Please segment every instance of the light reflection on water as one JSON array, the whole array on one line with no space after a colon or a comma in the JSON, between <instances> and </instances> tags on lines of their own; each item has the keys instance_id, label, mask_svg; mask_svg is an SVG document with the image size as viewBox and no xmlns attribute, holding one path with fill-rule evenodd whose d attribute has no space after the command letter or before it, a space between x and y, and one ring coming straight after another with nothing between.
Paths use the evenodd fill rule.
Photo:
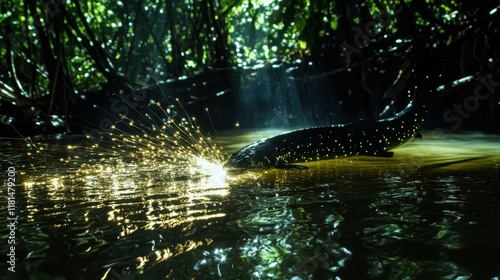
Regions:
<instances>
[{"instance_id":1,"label":"light reflection on water","mask_svg":"<svg viewBox=\"0 0 500 280\"><path fill-rule=\"evenodd\" d=\"M475 135L449 135L440 139L427 139L424 137L396 150L393 158L356 157L304 164L311 168L304 171L270 170L261 174L247 174L231 177L225 175L219 165L199 159L196 164L175 166L151 162L147 164L91 154L70 166L54 170L52 163L65 154L55 141L47 141L44 157L23 158L18 155L26 152L23 144L4 144L5 158L13 159L22 185L18 187L19 223L19 275L29 275L34 279L51 279L58 276L70 279L125 279L131 277L150 279L164 278L229 279L286 279L338 277L343 278L449 278L466 277L490 278L500 275L500 213L498 180L500 167L499 137ZM255 134L221 136L221 142L231 152L263 135ZM2 235L6 236L6 223L1 221ZM2 166L9 166L3 158Z\"/></svg>"}]
</instances>

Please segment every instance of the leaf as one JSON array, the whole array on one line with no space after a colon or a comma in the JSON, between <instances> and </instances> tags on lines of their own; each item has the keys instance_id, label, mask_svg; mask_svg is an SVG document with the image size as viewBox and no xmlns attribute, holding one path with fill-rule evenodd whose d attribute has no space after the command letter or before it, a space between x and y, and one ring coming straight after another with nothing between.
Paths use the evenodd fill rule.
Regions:
<instances>
[{"instance_id":1,"label":"leaf","mask_svg":"<svg viewBox=\"0 0 500 280\"><path fill-rule=\"evenodd\" d=\"M307 47L307 42L302 40L299 40L298 43L300 48L302 49L306 49Z\"/></svg>"},{"instance_id":2,"label":"leaf","mask_svg":"<svg viewBox=\"0 0 500 280\"><path fill-rule=\"evenodd\" d=\"M330 27L333 29L331 30L336 30L338 26L338 21L339 20L335 19L331 21L330 22Z\"/></svg>"}]
</instances>

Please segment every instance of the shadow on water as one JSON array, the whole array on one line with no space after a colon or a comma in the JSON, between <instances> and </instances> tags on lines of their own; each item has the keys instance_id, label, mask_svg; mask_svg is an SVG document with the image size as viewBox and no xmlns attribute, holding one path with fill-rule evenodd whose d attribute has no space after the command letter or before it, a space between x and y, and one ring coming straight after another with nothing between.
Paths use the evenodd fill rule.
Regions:
<instances>
[{"instance_id":1,"label":"shadow on water","mask_svg":"<svg viewBox=\"0 0 500 280\"><path fill-rule=\"evenodd\" d=\"M397 149L393 158L354 157L303 164L310 168L303 171L270 170L264 173L250 173L237 176L226 176L219 165L201 161L191 165L129 160L125 157L104 157L96 153L83 154L68 165L55 169L53 163L67 156L66 145L74 140L44 140L44 154L31 157L24 156L30 149L22 142L2 142L3 158L2 167L15 166L19 184L16 188L18 227L16 234L16 275L21 279L218 279L288 279L403 279L500 278L500 212L498 180L500 168L499 137L486 135L447 135L436 139L425 136ZM223 134L219 140L229 153L265 134L256 133ZM0 224L3 241L8 234L6 220L2 219ZM7 212L7 205L1 205L2 214ZM8 251L4 241L1 246L2 252Z\"/></svg>"}]
</instances>

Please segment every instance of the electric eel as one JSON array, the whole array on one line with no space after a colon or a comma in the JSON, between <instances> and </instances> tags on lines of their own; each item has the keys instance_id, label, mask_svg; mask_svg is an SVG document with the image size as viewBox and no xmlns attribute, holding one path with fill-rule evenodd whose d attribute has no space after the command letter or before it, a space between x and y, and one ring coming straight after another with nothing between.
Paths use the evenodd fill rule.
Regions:
<instances>
[{"instance_id":1,"label":"electric eel","mask_svg":"<svg viewBox=\"0 0 500 280\"><path fill-rule=\"evenodd\" d=\"M272 168L276 168L292 170L302 170L308 167L294 164L299 163L361 155L383 157L392 157L393 153L390 150L406 143L419 135L418 132L424 121L425 109L424 98L414 93L414 97L404 109L392 117L383 119L362 119L345 124L308 128L287 132L271 137L259 140L244 147L232 155L224 165L224 169L230 173L236 174L247 172L257 172Z\"/></svg>"}]
</instances>

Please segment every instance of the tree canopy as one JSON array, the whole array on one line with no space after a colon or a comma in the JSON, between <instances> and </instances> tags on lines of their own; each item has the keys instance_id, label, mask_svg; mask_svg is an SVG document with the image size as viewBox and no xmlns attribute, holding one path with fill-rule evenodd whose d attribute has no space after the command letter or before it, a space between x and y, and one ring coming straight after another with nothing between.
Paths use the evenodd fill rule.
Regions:
<instances>
[{"instance_id":1,"label":"tree canopy","mask_svg":"<svg viewBox=\"0 0 500 280\"><path fill-rule=\"evenodd\" d=\"M261 0L257 1L235 0L201 0L75 1L51 0L29 1L7 0L0 5L1 48L0 83L0 112L3 124L27 119L47 123L56 118L62 123L70 122L67 113L88 97L89 92L110 92L121 94L156 83L196 77L219 69L238 69L285 64L291 75L320 77L358 70L361 78L350 83L359 83L366 92L373 91L374 84L367 73L376 69L386 60L394 59L401 62L410 49L418 45L423 49L438 51L456 66L448 80L451 82L470 75L477 77L492 72L498 75L498 47L492 43L498 36L499 11L494 1L466 1L444 0L409 1L381 0L361 1ZM312 71L306 65L315 65Z\"/></svg>"}]
</instances>

